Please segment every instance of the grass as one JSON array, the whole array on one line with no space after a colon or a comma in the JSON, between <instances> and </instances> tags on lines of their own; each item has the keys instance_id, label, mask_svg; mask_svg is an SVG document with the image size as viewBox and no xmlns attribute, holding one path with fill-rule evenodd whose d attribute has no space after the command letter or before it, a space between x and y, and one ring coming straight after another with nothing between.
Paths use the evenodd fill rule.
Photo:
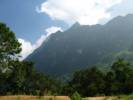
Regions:
<instances>
[{"instance_id":1,"label":"grass","mask_svg":"<svg viewBox=\"0 0 133 100\"><path fill-rule=\"evenodd\" d=\"M130 95L125 97L125 100L133 100L133 94Z\"/></svg>"}]
</instances>

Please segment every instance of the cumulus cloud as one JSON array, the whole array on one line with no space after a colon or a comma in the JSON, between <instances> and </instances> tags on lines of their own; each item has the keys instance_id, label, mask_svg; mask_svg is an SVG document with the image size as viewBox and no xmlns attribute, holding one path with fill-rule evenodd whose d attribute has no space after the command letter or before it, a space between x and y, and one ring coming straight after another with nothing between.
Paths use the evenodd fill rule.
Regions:
<instances>
[{"instance_id":1,"label":"cumulus cloud","mask_svg":"<svg viewBox=\"0 0 133 100\"><path fill-rule=\"evenodd\" d=\"M35 48L34 47L30 42L20 38L18 40L22 45L21 46L22 50L20 54L21 58L20 56L20 60L22 60L28 56L32 51L33 53L33 51Z\"/></svg>"},{"instance_id":2,"label":"cumulus cloud","mask_svg":"<svg viewBox=\"0 0 133 100\"><path fill-rule=\"evenodd\" d=\"M36 44L33 44L29 41L19 38L18 40L22 45L21 46L22 50L20 54L21 58L20 56L20 60L23 60L24 59L36 49L41 46L43 42L45 42L46 39L52 34L57 32L58 31L63 31L61 27L57 27L53 26L49 28L48 27L45 31L45 34L42 35L35 43Z\"/></svg>"},{"instance_id":3,"label":"cumulus cloud","mask_svg":"<svg viewBox=\"0 0 133 100\"><path fill-rule=\"evenodd\" d=\"M97 24L100 20L110 18L110 13L108 11L111 7L122 2L122 0L47 0L38 7L36 8L37 12L41 13L45 13L51 17L51 19L56 20L60 20L65 22L69 24L71 24L75 22L78 22L83 25L88 25Z\"/></svg>"}]
</instances>

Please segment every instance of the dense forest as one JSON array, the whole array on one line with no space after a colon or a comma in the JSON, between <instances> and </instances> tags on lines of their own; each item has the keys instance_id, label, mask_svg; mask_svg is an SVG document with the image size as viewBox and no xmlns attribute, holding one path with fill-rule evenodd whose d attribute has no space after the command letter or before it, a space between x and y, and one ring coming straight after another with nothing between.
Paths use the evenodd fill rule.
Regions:
<instances>
[{"instance_id":1,"label":"dense forest","mask_svg":"<svg viewBox=\"0 0 133 100\"><path fill-rule=\"evenodd\" d=\"M109 66L109 70L105 71L102 70L97 67L88 67L88 68L73 72L73 74L66 80L61 79L53 77L51 77L43 73L37 72L34 67L34 64L31 62L23 61L19 61L19 54L21 51L21 44L20 44L15 36L15 33L11 31L9 27L2 23L0 23L0 95L14 95L18 94L37 95L67 95L71 96L75 92L80 94L81 96L85 97L89 96L106 95L114 95L125 94L129 94L133 92L133 66L127 61L123 59L119 59Z\"/></svg>"}]
</instances>

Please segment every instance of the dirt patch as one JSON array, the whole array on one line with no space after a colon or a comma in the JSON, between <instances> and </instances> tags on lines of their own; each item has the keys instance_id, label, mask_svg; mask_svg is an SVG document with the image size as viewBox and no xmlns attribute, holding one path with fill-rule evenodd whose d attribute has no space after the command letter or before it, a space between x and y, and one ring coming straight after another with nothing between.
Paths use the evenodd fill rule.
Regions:
<instances>
[{"instance_id":1,"label":"dirt patch","mask_svg":"<svg viewBox=\"0 0 133 100\"><path fill-rule=\"evenodd\" d=\"M89 97L87 98L83 98L83 100L117 100L115 99L120 100L122 99L117 99L117 97Z\"/></svg>"},{"instance_id":2,"label":"dirt patch","mask_svg":"<svg viewBox=\"0 0 133 100\"><path fill-rule=\"evenodd\" d=\"M69 100L71 99L67 96L44 96L38 97L40 96L0 96L0 100Z\"/></svg>"},{"instance_id":3,"label":"dirt patch","mask_svg":"<svg viewBox=\"0 0 133 100\"><path fill-rule=\"evenodd\" d=\"M21 95L17 96L0 96L0 100L72 100L67 96L30 96ZM90 97L84 98L81 100L124 100L124 99L116 97L111 96L109 97ZM129 100L133 100L133 99L129 99Z\"/></svg>"}]
</instances>

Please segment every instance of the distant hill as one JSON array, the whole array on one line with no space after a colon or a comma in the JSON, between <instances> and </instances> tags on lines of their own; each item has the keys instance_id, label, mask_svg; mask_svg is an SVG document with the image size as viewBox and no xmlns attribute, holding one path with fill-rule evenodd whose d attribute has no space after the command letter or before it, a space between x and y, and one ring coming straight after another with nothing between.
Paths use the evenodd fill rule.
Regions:
<instances>
[{"instance_id":1,"label":"distant hill","mask_svg":"<svg viewBox=\"0 0 133 100\"><path fill-rule=\"evenodd\" d=\"M76 22L71 28L64 32L58 32L54 34L53 33L47 41L48 42L44 42L41 47L34 51L31 55L26 58L26 60L34 62L37 70L44 72L48 74L57 75L62 75L73 71L79 69L86 68L86 67L101 63L102 64L107 64L119 57L122 57L129 60L129 61L133 61L133 15L129 13L129 15L123 17L119 16L113 19L104 25L99 25L99 24L91 26L87 25L80 25Z\"/></svg>"}]
</instances>

